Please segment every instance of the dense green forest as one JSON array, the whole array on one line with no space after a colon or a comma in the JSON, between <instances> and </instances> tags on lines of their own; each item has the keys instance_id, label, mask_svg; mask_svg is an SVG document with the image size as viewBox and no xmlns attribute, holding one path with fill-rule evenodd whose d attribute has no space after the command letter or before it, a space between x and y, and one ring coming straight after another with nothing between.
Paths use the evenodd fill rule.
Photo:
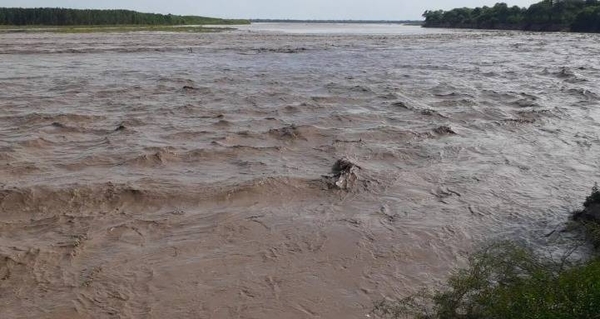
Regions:
<instances>
[{"instance_id":1,"label":"dense green forest","mask_svg":"<svg viewBox=\"0 0 600 319\"><path fill-rule=\"evenodd\" d=\"M12 25L16 26L39 25L65 26L70 25L182 25L221 24L249 24L248 20L232 20L194 16L162 15L164 14L143 13L127 10L84 10L57 8L0 8L0 25Z\"/></svg>"},{"instance_id":2,"label":"dense green forest","mask_svg":"<svg viewBox=\"0 0 600 319\"><path fill-rule=\"evenodd\" d=\"M422 15L425 19L424 27L472 28L477 29L498 29L546 31L600 32L600 2L596 0L545 0L525 8L514 6L510 7L505 3L498 3L492 7L458 8L447 11L440 10L434 11L427 11Z\"/></svg>"}]
</instances>

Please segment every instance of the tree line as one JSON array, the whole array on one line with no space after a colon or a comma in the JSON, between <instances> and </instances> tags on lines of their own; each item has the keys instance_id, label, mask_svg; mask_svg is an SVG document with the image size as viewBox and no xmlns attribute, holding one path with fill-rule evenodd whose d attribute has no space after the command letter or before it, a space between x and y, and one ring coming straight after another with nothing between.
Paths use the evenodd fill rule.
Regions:
<instances>
[{"instance_id":1,"label":"tree line","mask_svg":"<svg viewBox=\"0 0 600 319\"><path fill-rule=\"evenodd\" d=\"M144 13L128 10L85 10L58 8L0 8L0 25L12 25L16 26L39 25L64 26L71 25L190 25L213 24L248 24L248 20L232 20L195 16L189 16L169 15L150 13Z\"/></svg>"},{"instance_id":2,"label":"tree line","mask_svg":"<svg viewBox=\"0 0 600 319\"><path fill-rule=\"evenodd\" d=\"M600 3L596 0L545 0L538 3L533 4L528 8L523 8L516 6L509 7L506 3L498 3L491 7L486 6L474 8L458 8L447 11L441 10L427 11L422 15L425 19L424 27L470 28L477 29L497 29L545 31L600 32Z\"/></svg>"}]
</instances>

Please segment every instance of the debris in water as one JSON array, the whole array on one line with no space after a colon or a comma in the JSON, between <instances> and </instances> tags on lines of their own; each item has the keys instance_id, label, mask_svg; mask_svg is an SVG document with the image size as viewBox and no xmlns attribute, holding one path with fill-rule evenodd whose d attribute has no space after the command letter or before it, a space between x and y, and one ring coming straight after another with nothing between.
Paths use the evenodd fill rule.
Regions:
<instances>
[{"instance_id":1,"label":"debris in water","mask_svg":"<svg viewBox=\"0 0 600 319\"><path fill-rule=\"evenodd\" d=\"M391 105L395 107L398 107L408 109L410 108L405 102L401 101L396 101L398 102L393 102Z\"/></svg>"},{"instance_id":2,"label":"debris in water","mask_svg":"<svg viewBox=\"0 0 600 319\"><path fill-rule=\"evenodd\" d=\"M557 73L558 77L567 78L574 77L575 75L575 73L573 71L566 67L564 67Z\"/></svg>"},{"instance_id":3,"label":"debris in water","mask_svg":"<svg viewBox=\"0 0 600 319\"><path fill-rule=\"evenodd\" d=\"M328 184L330 188L335 188L344 190L348 190L354 188L358 180L357 172L362 169L361 167L352 162L346 158L342 158L337 161L332 168L332 176L326 176Z\"/></svg>"},{"instance_id":4,"label":"debris in water","mask_svg":"<svg viewBox=\"0 0 600 319\"><path fill-rule=\"evenodd\" d=\"M451 127L444 125L434 129L434 133L438 134L439 135L456 135L456 133Z\"/></svg>"},{"instance_id":5,"label":"debris in water","mask_svg":"<svg viewBox=\"0 0 600 319\"><path fill-rule=\"evenodd\" d=\"M293 124L288 126L276 129L273 129L269 130L269 133L283 139L295 139L302 138L300 133L296 125Z\"/></svg>"}]
</instances>

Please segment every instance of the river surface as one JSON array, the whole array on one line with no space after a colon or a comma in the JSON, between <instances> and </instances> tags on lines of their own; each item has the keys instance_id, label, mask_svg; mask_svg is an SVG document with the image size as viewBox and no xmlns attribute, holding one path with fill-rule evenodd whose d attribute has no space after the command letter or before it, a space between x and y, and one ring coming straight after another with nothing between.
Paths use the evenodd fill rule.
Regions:
<instances>
[{"instance_id":1,"label":"river surface","mask_svg":"<svg viewBox=\"0 0 600 319\"><path fill-rule=\"evenodd\" d=\"M457 31L449 29L429 29L414 25L408 25L385 23L373 23L369 24L349 23L253 23L249 25L234 26L240 31L262 32L313 35L404 35L430 34L453 33Z\"/></svg>"},{"instance_id":2,"label":"river surface","mask_svg":"<svg viewBox=\"0 0 600 319\"><path fill-rule=\"evenodd\" d=\"M598 35L424 30L385 34L378 32L323 32L323 25L310 32L297 33L297 24L287 30L244 30L214 34L148 32L87 34L0 34L0 302L3 318L366 318L374 302L384 297L404 297L425 287L437 287L455 268L464 266L469 252L481 241L508 238L533 242L551 233L565 221L570 210L578 207L600 176L600 48ZM357 182L343 190L330 183L333 164L342 157L356 163Z\"/></svg>"}]
</instances>

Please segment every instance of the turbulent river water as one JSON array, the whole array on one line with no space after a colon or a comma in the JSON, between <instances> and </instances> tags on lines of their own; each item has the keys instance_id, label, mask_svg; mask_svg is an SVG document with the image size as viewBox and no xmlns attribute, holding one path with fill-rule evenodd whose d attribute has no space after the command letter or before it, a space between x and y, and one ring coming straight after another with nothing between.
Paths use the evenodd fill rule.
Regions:
<instances>
[{"instance_id":1,"label":"turbulent river water","mask_svg":"<svg viewBox=\"0 0 600 319\"><path fill-rule=\"evenodd\" d=\"M402 297L426 287L436 287L454 268L464 266L468 253L481 241L508 237L532 242L553 232L582 201L599 177L600 123L600 48L597 35L459 31L450 33L384 34L291 34L244 30L214 34L162 33L57 34L0 34L0 306L3 318L366 318L375 302L384 297ZM345 157L359 166L357 183L348 189L338 189L327 182L335 161Z\"/></svg>"}]
</instances>

